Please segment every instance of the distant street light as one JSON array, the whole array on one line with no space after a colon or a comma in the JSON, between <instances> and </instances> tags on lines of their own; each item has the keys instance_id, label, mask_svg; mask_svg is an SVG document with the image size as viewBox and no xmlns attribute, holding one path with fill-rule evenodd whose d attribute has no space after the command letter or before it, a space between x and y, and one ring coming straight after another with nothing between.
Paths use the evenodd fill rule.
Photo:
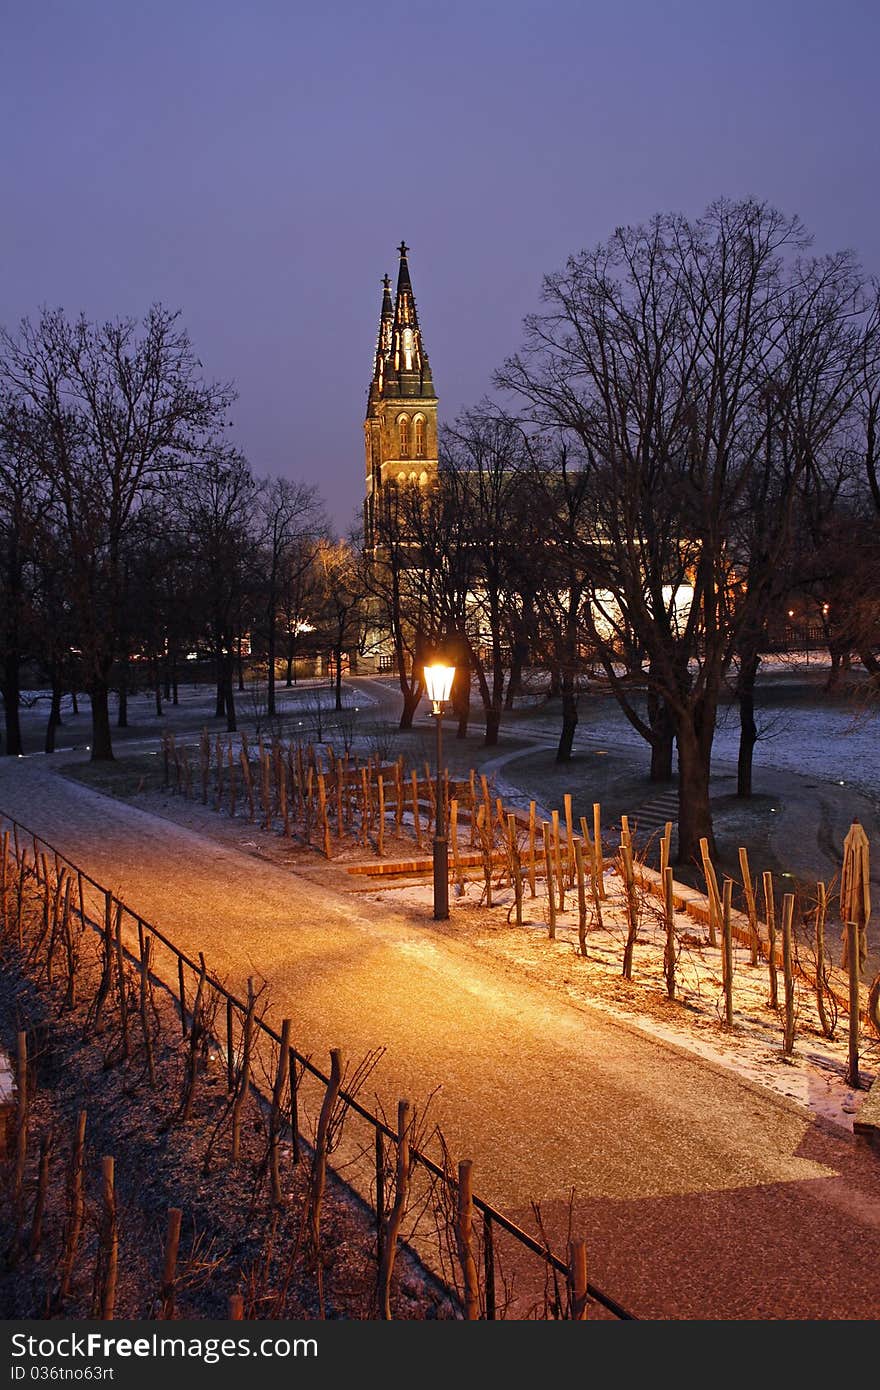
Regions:
<instances>
[{"instance_id":1,"label":"distant street light","mask_svg":"<svg viewBox=\"0 0 880 1390\"><path fill-rule=\"evenodd\" d=\"M438 661L424 667L424 677L427 694L432 703L432 713L436 720L437 736L437 776L435 834L433 844L433 876L434 920L444 920L449 918L448 889L448 847L446 835L446 815L444 786L442 776L442 722L443 704L449 700L456 667Z\"/></svg>"}]
</instances>

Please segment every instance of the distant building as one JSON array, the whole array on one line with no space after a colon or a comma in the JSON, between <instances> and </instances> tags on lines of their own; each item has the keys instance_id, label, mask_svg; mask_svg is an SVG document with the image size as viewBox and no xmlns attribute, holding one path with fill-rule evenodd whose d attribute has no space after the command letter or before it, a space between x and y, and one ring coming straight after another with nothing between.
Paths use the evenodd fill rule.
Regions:
<instances>
[{"instance_id":1,"label":"distant building","mask_svg":"<svg viewBox=\"0 0 880 1390\"><path fill-rule=\"evenodd\" d=\"M384 488L417 483L424 487L435 482L438 466L438 399L435 393L430 365L424 346L407 260L408 247L401 241L396 295L392 302L389 276L385 275L372 380L369 386L365 424L366 486L364 509L364 530L366 547L374 547Z\"/></svg>"}]
</instances>

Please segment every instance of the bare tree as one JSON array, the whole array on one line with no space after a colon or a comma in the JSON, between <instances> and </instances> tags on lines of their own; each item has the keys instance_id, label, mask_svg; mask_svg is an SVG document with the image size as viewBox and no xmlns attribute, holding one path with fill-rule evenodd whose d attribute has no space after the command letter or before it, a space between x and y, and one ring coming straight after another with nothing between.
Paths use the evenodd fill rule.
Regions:
<instances>
[{"instance_id":1,"label":"bare tree","mask_svg":"<svg viewBox=\"0 0 880 1390\"><path fill-rule=\"evenodd\" d=\"M234 672L249 553L251 549L255 485L245 458L233 449L218 450L188 476L178 495L195 568L197 592L200 596L200 618L215 654L218 692L217 716L226 716L228 732L237 728L234 692Z\"/></svg>"},{"instance_id":2,"label":"bare tree","mask_svg":"<svg viewBox=\"0 0 880 1390\"><path fill-rule=\"evenodd\" d=\"M317 616L319 629L324 635L332 656L335 687L335 710L342 710L342 681L344 655L358 647L364 619L364 605L365 587L360 547L345 540L335 542L324 540L317 548L316 563L319 581Z\"/></svg>"},{"instance_id":3,"label":"bare tree","mask_svg":"<svg viewBox=\"0 0 880 1390\"><path fill-rule=\"evenodd\" d=\"M644 654L644 679L673 719L679 759L679 860L692 860L703 835L713 842L708 783L719 693L743 630L754 627L770 601L773 580L790 541L792 504L820 437L849 406L864 328L861 276L847 254L805 263L796 258L808 241L799 222L763 204L718 202L694 223L680 216L657 217L646 227L619 229L608 243L570 259L565 270L544 280L545 312L528 318L524 350L507 362L497 381L522 399L530 419L575 440L593 497L593 527L588 541L591 596L583 615L612 687L632 722L641 720L615 659L628 633ZM766 452L764 403L771 386L779 406L772 429L785 435L786 450L758 555L743 584L747 558L738 547L737 525Z\"/></svg>"},{"instance_id":4,"label":"bare tree","mask_svg":"<svg viewBox=\"0 0 880 1390\"><path fill-rule=\"evenodd\" d=\"M210 436L221 427L234 392L228 387L201 381L198 361L176 314L154 305L139 327L132 319L93 325L83 317L70 322L60 310L45 311L36 325L24 319L16 336L3 331L0 373L17 403L16 449L42 470L52 494L70 565L72 602L92 709L92 760L113 757L108 705L112 668L120 646L126 542L144 500L164 488L202 456Z\"/></svg>"},{"instance_id":5,"label":"bare tree","mask_svg":"<svg viewBox=\"0 0 880 1390\"><path fill-rule=\"evenodd\" d=\"M18 416L13 402L7 402L0 415L0 581L0 692L3 698L5 727L5 753L15 755L23 752L20 719L22 661L35 647L35 566L44 524L46 486L34 451L20 447Z\"/></svg>"},{"instance_id":6,"label":"bare tree","mask_svg":"<svg viewBox=\"0 0 880 1390\"><path fill-rule=\"evenodd\" d=\"M283 478L267 478L259 485L257 499L260 527L257 539L260 558L260 577L263 601L262 632L266 642L267 664L267 714L270 718L276 715L276 663L279 617L283 612L283 597L290 599L296 591L298 581L311 563L310 544L326 527L315 488Z\"/></svg>"}]
</instances>

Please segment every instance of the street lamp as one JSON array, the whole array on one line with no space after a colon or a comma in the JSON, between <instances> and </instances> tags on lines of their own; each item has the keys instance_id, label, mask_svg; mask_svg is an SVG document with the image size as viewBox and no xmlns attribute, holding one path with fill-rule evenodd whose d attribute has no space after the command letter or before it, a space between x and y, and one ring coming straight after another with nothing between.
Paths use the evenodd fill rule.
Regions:
<instances>
[{"instance_id":1,"label":"street lamp","mask_svg":"<svg viewBox=\"0 0 880 1390\"><path fill-rule=\"evenodd\" d=\"M435 834L433 844L433 872L434 920L444 920L449 918L448 891L448 848L446 836L446 816L444 786L442 778L442 716L443 704L449 699L456 667L439 662L424 666L424 677L427 694L432 703L432 713L436 720L437 736L437 777Z\"/></svg>"}]
</instances>

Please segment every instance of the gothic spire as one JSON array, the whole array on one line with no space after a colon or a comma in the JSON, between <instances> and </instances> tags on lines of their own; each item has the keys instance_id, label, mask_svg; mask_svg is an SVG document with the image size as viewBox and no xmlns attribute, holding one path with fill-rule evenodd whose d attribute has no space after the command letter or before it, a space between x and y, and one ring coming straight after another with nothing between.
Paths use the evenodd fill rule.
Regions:
<instances>
[{"instance_id":1,"label":"gothic spire","mask_svg":"<svg viewBox=\"0 0 880 1390\"><path fill-rule=\"evenodd\" d=\"M387 389L389 393L404 396L434 396L429 362L422 344L417 311L407 260L408 247L402 240L398 249L400 259L389 355L386 369Z\"/></svg>"},{"instance_id":2,"label":"gothic spire","mask_svg":"<svg viewBox=\"0 0 880 1390\"><path fill-rule=\"evenodd\" d=\"M394 316L394 309L392 301L389 275L383 277L383 291L377 340L374 362L373 384L381 394L386 367L392 344L392 327Z\"/></svg>"}]
</instances>

